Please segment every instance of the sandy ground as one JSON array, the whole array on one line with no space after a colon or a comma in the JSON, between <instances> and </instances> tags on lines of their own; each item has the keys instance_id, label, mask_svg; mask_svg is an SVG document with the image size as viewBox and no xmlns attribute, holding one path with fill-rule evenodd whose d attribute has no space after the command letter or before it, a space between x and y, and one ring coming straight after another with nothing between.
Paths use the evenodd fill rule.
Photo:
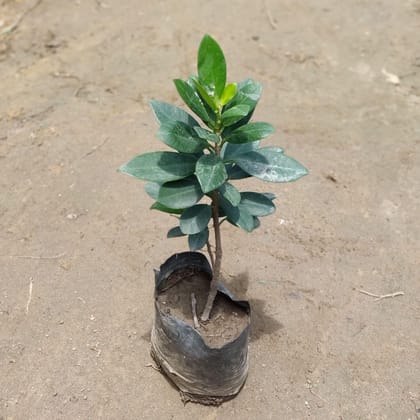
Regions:
<instances>
[{"instance_id":1,"label":"sandy ground","mask_svg":"<svg viewBox=\"0 0 420 420\"><path fill-rule=\"evenodd\" d=\"M416 0L302 0L228 1L0 0L0 419L341 419L420 419L420 223L420 2ZM254 180L248 188L276 192L278 209L253 236L225 225L224 272L229 285L254 305L250 376L239 397L217 408L182 404L176 391L150 366L149 337L152 321L153 272L170 254L187 249L184 239L166 240L166 231L175 224L171 218L147 209L151 203L142 190L142 182L116 173L116 168L137 154L162 147L154 137L157 126L146 102L152 98L180 104L171 80L194 73L197 45L205 32L211 33L221 44L227 56L230 82L252 77L264 84L264 93L255 118L273 123L278 132L266 144L279 144L311 170L311 175L294 184L264 184ZM378 300L360 291L381 295L401 292L405 294Z\"/></svg>"}]
</instances>

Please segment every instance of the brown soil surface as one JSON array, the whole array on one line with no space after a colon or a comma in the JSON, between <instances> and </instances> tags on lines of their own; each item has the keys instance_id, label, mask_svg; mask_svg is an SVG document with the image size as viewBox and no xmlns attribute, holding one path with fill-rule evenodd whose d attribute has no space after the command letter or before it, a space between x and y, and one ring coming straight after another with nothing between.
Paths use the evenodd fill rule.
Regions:
<instances>
[{"instance_id":1,"label":"brown soil surface","mask_svg":"<svg viewBox=\"0 0 420 420\"><path fill-rule=\"evenodd\" d=\"M171 277L177 277L181 276L181 280L176 279L173 286L167 289L157 297L162 311L184 321L189 325L194 328L192 309L192 300L191 295L194 294L196 301L196 310L197 320L200 326L198 330L204 341L210 347L215 348L219 348L237 338L249 323L249 317L245 310L220 293L216 297L209 322L204 323L200 322L199 317L202 313L204 309L209 289L209 281L206 275L198 273L191 275L184 275L183 270L179 270L169 277L168 284L172 283Z\"/></svg>"},{"instance_id":2,"label":"brown soil surface","mask_svg":"<svg viewBox=\"0 0 420 420\"><path fill-rule=\"evenodd\" d=\"M282 419L365 419L414 420L420 417L420 272L420 4L418 0L266 0L262 1L14 0L0 0L0 418L9 420L162 419ZM245 189L276 193L277 213L262 220L262 226L251 235L224 224L224 275L234 293L252 303L252 329L249 378L238 397L217 408L182 403L177 392L151 365L149 338L153 315L153 272L168 256L188 249L184 238L166 240L166 232L175 225L173 218L149 210L151 202L142 189L144 183L117 173L116 169L135 155L165 147L155 137L157 126L147 103L151 98L181 104L171 80L194 73L197 47L204 33L209 32L220 42L227 56L229 82L251 77L261 82L265 90L253 120L268 121L278 129L265 143L280 146L310 169L310 175L292 184L266 184L251 179ZM393 296L378 300L364 292Z\"/></svg>"}]
</instances>

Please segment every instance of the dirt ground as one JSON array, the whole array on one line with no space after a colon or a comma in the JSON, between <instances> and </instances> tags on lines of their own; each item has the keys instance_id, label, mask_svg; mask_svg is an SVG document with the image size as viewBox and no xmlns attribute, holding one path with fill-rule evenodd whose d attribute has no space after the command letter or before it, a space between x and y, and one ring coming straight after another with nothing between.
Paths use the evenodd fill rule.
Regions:
<instances>
[{"instance_id":1,"label":"dirt ground","mask_svg":"<svg viewBox=\"0 0 420 420\"><path fill-rule=\"evenodd\" d=\"M300 0L230 1L0 0L0 419L287 419L420 419L420 2L416 0ZM148 210L151 202L142 190L142 182L117 173L116 169L135 155L162 147L155 137L157 126L147 103L150 98L180 104L171 80L194 73L197 47L204 32L212 34L222 46L227 57L229 82L251 77L263 83L264 93L254 119L271 122L278 130L266 143L279 145L310 169L310 175L293 184L265 184L254 180L247 188L277 193L277 213L262 220L262 227L251 235L224 225L224 276L234 291L251 301L253 312L249 378L239 397L217 408L182 403L177 393L150 364L149 339L153 315L153 270L172 254L187 249L185 239L166 239L166 231L174 225L173 218ZM366 293L395 296L378 300Z\"/></svg>"}]
</instances>

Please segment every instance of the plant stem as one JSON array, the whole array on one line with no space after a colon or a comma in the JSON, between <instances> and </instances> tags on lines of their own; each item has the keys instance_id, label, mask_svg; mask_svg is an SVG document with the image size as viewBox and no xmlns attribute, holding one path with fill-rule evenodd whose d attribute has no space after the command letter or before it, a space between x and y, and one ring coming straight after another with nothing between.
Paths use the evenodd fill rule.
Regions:
<instances>
[{"instance_id":1,"label":"plant stem","mask_svg":"<svg viewBox=\"0 0 420 420\"><path fill-rule=\"evenodd\" d=\"M209 241L207 241L207 250L210 258L212 269L214 270L215 263L214 258L213 251L212 253L211 245Z\"/></svg>"},{"instance_id":2,"label":"plant stem","mask_svg":"<svg viewBox=\"0 0 420 420\"><path fill-rule=\"evenodd\" d=\"M211 311L213 307L214 301L217 294L217 290L218 282L220 277L222 257L222 250L220 230L219 213L219 191L214 191L212 198L212 214L215 238L216 251L215 252L215 260L213 270L213 277L210 283L210 288L206 304L203 312L201 316L201 320L205 322L209 319Z\"/></svg>"},{"instance_id":3,"label":"plant stem","mask_svg":"<svg viewBox=\"0 0 420 420\"><path fill-rule=\"evenodd\" d=\"M212 195L212 215L215 239L215 259L212 258L213 277L210 283L210 288L205 307L200 319L205 322L210 318L210 314L213 307L214 301L217 294L217 288L221 272L222 252L221 234L220 230L219 211L219 191L215 191ZM215 154L220 157L220 144L215 144Z\"/></svg>"}]
</instances>

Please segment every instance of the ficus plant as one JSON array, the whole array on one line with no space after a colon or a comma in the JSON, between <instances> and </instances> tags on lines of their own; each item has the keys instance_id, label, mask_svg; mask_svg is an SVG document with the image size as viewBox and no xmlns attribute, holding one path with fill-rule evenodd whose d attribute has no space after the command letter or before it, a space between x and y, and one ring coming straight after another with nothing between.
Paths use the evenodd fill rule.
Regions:
<instances>
[{"instance_id":1,"label":"ficus plant","mask_svg":"<svg viewBox=\"0 0 420 420\"><path fill-rule=\"evenodd\" d=\"M261 147L261 140L275 132L273 126L265 122L250 122L263 88L258 82L248 79L239 83L227 83L226 61L222 49L211 36L205 35L201 41L198 52L197 68L198 74L185 80L174 79L175 86L182 99L195 116L174 105L155 100L149 102L160 125L157 137L174 150L151 152L139 155L120 167L119 171L149 182L145 187L146 192L155 201L150 208L177 216L179 224L167 232L167 238L187 236L190 250L195 251L206 246L214 269L207 301L200 319L205 322L209 319L221 274L222 252L221 224L226 221L248 232L260 227L260 218L275 212L274 194L249 191L239 191L234 184L236 180L252 177L271 182L285 182L294 181L307 174L307 170L298 162L285 154L280 147ZM214 248L210 243L210 230L214 234Z\"/></svg>"}]
</instances>

